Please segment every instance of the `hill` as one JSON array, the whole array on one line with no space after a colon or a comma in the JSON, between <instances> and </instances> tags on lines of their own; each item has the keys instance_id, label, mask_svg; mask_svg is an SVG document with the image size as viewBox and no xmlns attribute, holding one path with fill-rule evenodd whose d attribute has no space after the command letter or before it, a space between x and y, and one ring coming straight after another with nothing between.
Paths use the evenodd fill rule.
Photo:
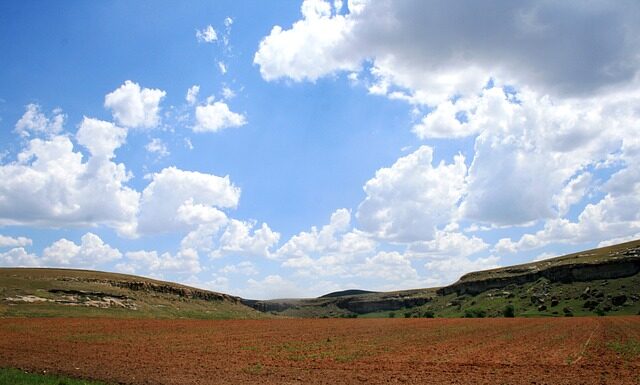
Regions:
<instances>
[{"instance_id":1,"label":"hill","mask_svg":"<svg viewBox=\"0 0 640 385\"><path fill-rule=\"evenodd\" d=\"M262 311L290 316L309 317L388 317L392 316L415 317L481 317L502 316L509 305L516 316L562 316L606 314L640 314L640 240L630 242L571 254L536 262L466 274L453 284L445 287L380 293L360 293L348 291L339 295L326 295L318 298L287 300L253 301L250 305Z\"/></svg>"},{"instance_id":2,"label":"hill","mask_svg":"<svg viewBox=\"0 0 640 385\"><path fill-rule=\"evenodd\" d=\"M385 292L373 292L354 289L330 293L317 298L251 300L163 281L129 275L82 270L56 269L0 268L0 317L39 316L149 318L194 318L213 319L236 318L262 318L276 315L294 317L490 317L503 316L508 307L517 316L627 315L640 313L640 240L617 245L580 252L536 262L466 274L453 284L445 287Z\"/></svg>"},{"instance_id":3,"label":"hill","mask_svg":"<svg viewBox=\"0 0 640 385\"><path fill-rule=\"evenodd\" d=\"M376 292L364 290L354 289L350 289L348 290L338 291L330 293L324 295L319 297L320 298L327 298L340 297L358 295L376 293Z\"/></svg>"},{"instance_id":4,"label":"hill","mask_svg":"<svg viewBox=\"0 0 640 385\"><path fill-rule=\"evenodd\" d=\"M0 317L37 317L42 316L144 318L189 318L212 319L241 318L263 318L268 316L242 304L241 298L178 284L130 275L83 270L32 268L0 268Z\"/></svg>"}]
</instances>

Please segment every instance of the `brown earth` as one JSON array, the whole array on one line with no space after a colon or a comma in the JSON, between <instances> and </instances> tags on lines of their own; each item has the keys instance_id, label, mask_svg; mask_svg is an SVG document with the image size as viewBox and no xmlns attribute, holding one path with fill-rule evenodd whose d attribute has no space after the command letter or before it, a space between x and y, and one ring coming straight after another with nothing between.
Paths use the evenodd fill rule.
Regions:
<instances>
[{"instance_id":1,"label":"brown earth","mask_svg":"<svg viewBox=\"0 0 640 385\"><path fill-rule=\"evenodd\" d=\"M302 319L210 321L188 320L58 319L0 319L0 367L15 367L35 372L43 371L122 384L232 384L245 383L278 384L539 384L640 384L640 316L624 317L529 319Z\"/></svg>"}]
</instances>

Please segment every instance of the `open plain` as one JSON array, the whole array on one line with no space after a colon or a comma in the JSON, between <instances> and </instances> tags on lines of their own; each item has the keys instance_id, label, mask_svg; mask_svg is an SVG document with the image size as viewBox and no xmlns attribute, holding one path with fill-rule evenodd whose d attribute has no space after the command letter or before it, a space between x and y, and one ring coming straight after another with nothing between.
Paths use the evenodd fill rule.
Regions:
<instances>
[{"instance_id":1,"label":"open plain","mask_svg":"<svg viewBox=\"0 0 640 385\"><path fill-rule=\"evenodd\" d=\"M32 372L47 372L120 384L223 384L246 383L279 384L351 384L355 383L456 384L640 384L640 316L596 317L516 319L331 319L223 320L143 320L72 318L26 319L0 319L0 367L15 367Z\"/></svg>"}]
</instances>

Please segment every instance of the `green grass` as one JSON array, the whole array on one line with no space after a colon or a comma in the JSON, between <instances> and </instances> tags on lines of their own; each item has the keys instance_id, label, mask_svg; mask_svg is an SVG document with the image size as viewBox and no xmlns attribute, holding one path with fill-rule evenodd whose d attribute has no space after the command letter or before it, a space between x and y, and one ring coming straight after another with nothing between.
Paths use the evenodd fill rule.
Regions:
<instances>
[{"instance_id":1,"label":"green grass","mask_svg":"<svg viewBox=\"0 0 640 385\"><path fill-rule=\"evenodd\" d=\"M105 383L85 380L80 380L54 375L44 375L27 373L18 369L6 368L0 368L0 385L106 385Z\"/></svg>"},{"instance_id":2,"label":"green grass","mask_svg":"<svg viewBox=\"0 0 640 385\"><path fill-rule=\"evenodd\" d=\"M617 341L609 343L607 346L621 356L626 360L630 360L634 359L640 355L640 340L628 339L625 341Z\"/></svg>"}]
</instances>

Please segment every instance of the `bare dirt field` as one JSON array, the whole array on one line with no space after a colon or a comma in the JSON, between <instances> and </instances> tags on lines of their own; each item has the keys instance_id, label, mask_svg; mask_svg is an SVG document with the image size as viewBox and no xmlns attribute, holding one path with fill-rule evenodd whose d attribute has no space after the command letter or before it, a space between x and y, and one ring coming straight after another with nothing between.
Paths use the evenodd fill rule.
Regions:
<instances>
[{"instance_id":1,"label":"bare dirt field","mask_svg":"<svg viewBox=\"0 0 640 385\"><path fill-rule=\"evenodd\" d=\"M0 319L0 367L15 367L35 372L43 371L122 384L235 384L239 383L282 384L386 384L390 383L427 384L640 384L640 316L622 317L529 319L335 319L241 320L235 321L83 319Z\"/></svg>"}]
</instances>

